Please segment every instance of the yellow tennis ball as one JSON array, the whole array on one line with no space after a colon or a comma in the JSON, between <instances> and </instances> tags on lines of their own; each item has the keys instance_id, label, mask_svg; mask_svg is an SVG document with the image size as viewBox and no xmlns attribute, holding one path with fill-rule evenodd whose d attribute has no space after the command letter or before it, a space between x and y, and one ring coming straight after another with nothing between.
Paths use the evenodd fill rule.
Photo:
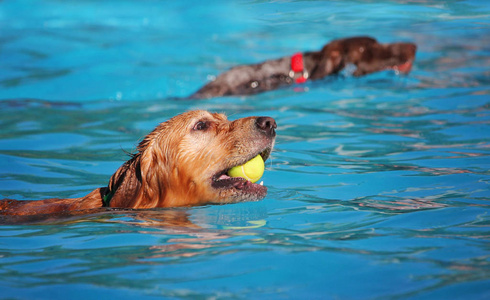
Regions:
<instances>
[{"instance_id":1,"label":"yellow tennis ball","mask_svg":"<svg viewBox=\"0 0 490 300\"><path fill-rule=\"evenodd\" d=\"M258 181L262 176L264 172L264 162L261 156L257 154L257 156L244 164L239 166L234 167L228 171L228 175L231 177L241 177L254 183Z\"/></svg>"}]
</instances>

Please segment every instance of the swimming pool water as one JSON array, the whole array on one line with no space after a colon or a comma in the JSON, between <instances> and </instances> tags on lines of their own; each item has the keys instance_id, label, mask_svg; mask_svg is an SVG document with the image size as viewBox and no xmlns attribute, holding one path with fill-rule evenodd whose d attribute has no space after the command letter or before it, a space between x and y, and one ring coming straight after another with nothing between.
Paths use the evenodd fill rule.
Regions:
<instances>
[{"instance_id":1,"label":"swimming pool water","mask_svg":"<svg viewBox=\"0 0 490 300\"><path fill-rule=\"evenodd\" d=\"M148 1L2 1L0 11L0 196L23 200L81 196L108 183L109 177L127 158L139 140L160 122L184 111L197 108L227 113L230 119L254 115L274 116L279 126L276 147L262 180L269 188L268 196L260 202L149 211L117 212L45 224L0 226L0 299L84 299L91 298L186 299L488 299L490 295L489 227L490 139L490 7L486 1L287 1L270 3L259 1L164 2ZM383 42L410 41L418 44L417 58L411 74L403 77L387 71L360 78L341 76L252 96L219 98L202 101L181 101L174 98L190 95L213 76L233 66L289 55L298 51L318 50L331 39L368 34ZM170 225L172 220L186 220L187 226Z\"/></svg>"}]
</instances>

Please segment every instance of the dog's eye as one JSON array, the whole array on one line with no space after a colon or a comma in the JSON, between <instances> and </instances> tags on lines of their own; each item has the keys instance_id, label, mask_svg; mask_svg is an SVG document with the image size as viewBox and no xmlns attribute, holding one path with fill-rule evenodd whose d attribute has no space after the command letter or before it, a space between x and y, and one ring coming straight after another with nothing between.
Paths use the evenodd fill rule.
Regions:
<instances>
[{"instance_id":1,"label":"dog's eye","mask_svg":"<svg viewBox=\"0 0 490 300\"><path fill-rule=\"evenodd\" d=\"M199 121L194 125L193 130L197 130L201 131L202 130L206 130L209 126L207 122L201 121Z\"/></svg>"}]
</instances>

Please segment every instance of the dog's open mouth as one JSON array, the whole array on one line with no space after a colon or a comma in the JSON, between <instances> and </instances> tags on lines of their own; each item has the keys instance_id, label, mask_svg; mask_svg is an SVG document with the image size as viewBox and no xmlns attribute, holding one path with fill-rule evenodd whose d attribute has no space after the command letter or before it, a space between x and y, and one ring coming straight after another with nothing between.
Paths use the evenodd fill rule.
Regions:
<instances>
[{"instance_id":1,"label":"dog's open mouth","mask_svg":"<svg viewBox=\"0 0 490 300\"><path fill-rule=\"evenodd\" d=\"M409 60L404 63L397 65L391 68L397 72L404 73L402 74L407 74L411 71L413 63L413 61L411 60Z\"/></svg>"},{"instance_id":2,"label":"dog's open mouth","mask_svg":"<svg viewBox=\"0 0 490 300\"><path fill-rule=\"evenodd\" d=\"M260 155L265 163L271 152L271 148L269 147L257 153L256 153L250 157L245 157L244 160L229 166L212 176L212 187L218 189L233 189L238 192L243 193L250 194L254 194L258 196L265 196L267 192L267 188L263 186L263 182L257 183L253 183L245 178L239 177L230 177L228 174L229 170L234 167L245 163L254 157Z\"/></svg>"}]
</instances>

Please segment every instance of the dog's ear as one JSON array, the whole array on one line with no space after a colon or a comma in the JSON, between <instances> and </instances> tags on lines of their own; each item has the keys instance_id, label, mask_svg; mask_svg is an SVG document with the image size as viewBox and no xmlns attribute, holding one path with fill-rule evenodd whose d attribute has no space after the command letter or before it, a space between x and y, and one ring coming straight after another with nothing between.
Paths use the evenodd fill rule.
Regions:
<instances>
[{"instance_id":1,"label":"dog's ear","mask_svg":"<svg viewBox=\"0 0 490 300\"><path fill-rule=\"evenodd\" d=\"M111 178L109 185L109 194L110 200L106 201L106 205L113 207L144 208L155 207L158 202L165 197L169 169L166 165L167 158L170 149L161 149L159 143L165 131L165 125L161 124L152 132L145 137L138 146L138 153L134 155L131 159L121 166Z\"/></svg>"},{"instance_id":2,"label":"dog's ear","mask_svg":"<svg viewBox=\"0 0 490 300\"><path fill-rule=\"evenodd\" d=\"M344 68L345 63L344 62L342 54L339 50L333 49L327 45L327 46L322 49L320 59L315 68L313 69L312 74L309 75L312 80L322 78L329 75L337 73Z\"/></svg>"},{"instance_id":3,"label":"dog's ear","mask_svg":"<svg viewBox=\"0 0 490 300\"><path fill-rule=\"evenodd\" d=\"M112 176L110 180L108 190L104 198L105 205L112 207L132 207L131 203L135 200L141 189L142 181L140 166L140 155L138 153L120 167Z\"/></svg>"},{"instance_id":4,"label":"dog's ear","mask_svg":"<svg viewBox=\"0 0 490 300\"><path fill-rule=\"evenodd\" d=\"M140 197L145 200L139 204L142 207L152 207L156 206L160 199L164 199L168 182L170 168L168 167L167 162L169 149L161 149L158 145L153 144L142 153L139 162L139 171L141 178L141 190Z\"/></svg>"}]
</instances>

